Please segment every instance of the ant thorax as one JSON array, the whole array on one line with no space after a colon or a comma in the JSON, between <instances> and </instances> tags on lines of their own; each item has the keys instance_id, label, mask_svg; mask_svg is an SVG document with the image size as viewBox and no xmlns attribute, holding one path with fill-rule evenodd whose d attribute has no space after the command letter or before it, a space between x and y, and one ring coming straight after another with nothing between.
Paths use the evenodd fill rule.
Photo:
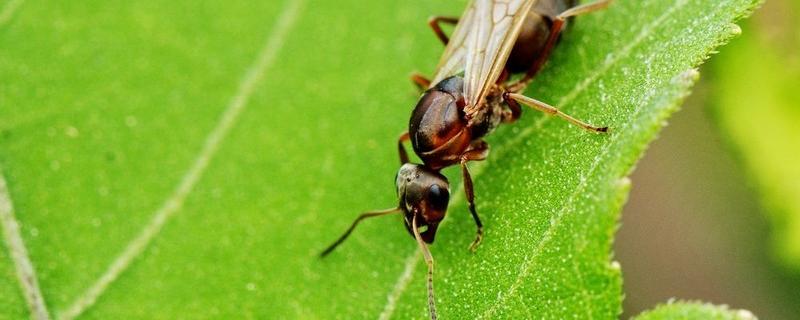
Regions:
<instances>
[{"instance_id":1,"label":"ant thorax","mask_svg":"<svg viewBox=\"0 0 800 320\"><path fill-rule=\"evenodd\" d=\"M484 102L476 108L474 113L468 121L468 125L471 129L473 139L479 138L487 135L493 131L503 120L510 117L510 112L506 106L503 97L504 90L499 86L495 85L491 89Z\"/></svg>"}]
</instances>

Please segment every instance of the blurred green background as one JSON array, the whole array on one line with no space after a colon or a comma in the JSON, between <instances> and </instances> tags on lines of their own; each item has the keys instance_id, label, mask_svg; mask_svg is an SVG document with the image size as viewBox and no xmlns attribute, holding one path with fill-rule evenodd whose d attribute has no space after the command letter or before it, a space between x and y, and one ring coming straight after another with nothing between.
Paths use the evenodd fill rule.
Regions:
<instances>
[{"instance_id":1,"label":"blurred green background","mask_svg":"<svg viewBox=\"0 0 800 320\"><path fill-rule=\"evenodd\" d=\"M622 225L616 237L615 253L623 267L626 314L632 315L668 298L696 299L748 309L763 319L796 319L800 313L800 209L800 30L800 5L797 1L769 0L753 16L742 24L743 34L724 47L701 68L702 79L680 112L676 113L640 162L632 177L633 185L630 198L622 214Z\"/></svg>"}]
</instances>

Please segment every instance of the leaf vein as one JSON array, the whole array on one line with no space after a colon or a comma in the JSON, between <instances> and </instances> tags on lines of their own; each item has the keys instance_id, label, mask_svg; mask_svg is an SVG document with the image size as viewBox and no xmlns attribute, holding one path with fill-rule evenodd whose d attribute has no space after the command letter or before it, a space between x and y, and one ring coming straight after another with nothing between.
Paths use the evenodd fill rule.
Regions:
<instances>
[{"instance_id":1,"label":"leaf vein","mask_svg":"<svg viewBox=\"0 0 800 320\"><path fill-rule=\"evenodd\" d=\"M20 233L19 222L14 216L13 205L9 194L5 178L0 172L0 220L5 235L4 239L14 264L21 289L26 300L32 318L42 320L50 318L42 293L40 289L35 269L31 261L24 242Z\"/></svg>"},{"instance_id":2,"label":"leaf vein","mask_svg":"<svg viewBox=\"0 0 800 320\"><path fill-rule=\"evenodd\" d=\"M81 295L64 312L59 314L59 319L73 319L93 305L110 284L114 282L147 247L168 220L182 207L185 200L204 173L220 145L233 126L245 107L256 86L263 77L264 72L271 66L286 39L288 32L298 15L302 0L293 1L288 0L275 23L273 30L268 36L254 63L247 71L241 81L236 93L232 98L214 129L208 135L200 152L187 172L182 178L179 185L154 214L151 220L114 260L105 272Z\"/></svg>"},{"instance_id":3,"label":"leaf vein","mask_svg":"<svg viewBox=\"0 0 800 320\"><path fill-rule=\"evenodd\" d=\"M0 27L1 27L8 23L13 17L19 7L23 4L24 0L11 0L5 5L0 13Z\"/></svg>"},{"instance_id":4,"label":"leaf vein","mask_svg":"<svg viewBox=\"0 0 800 320\"><path fill-rule=\"evenodd\" d=\"M396 307L396 305L400 297L407 287L413 277L415 268L421 258L421 252L418 248L412 255L407 258L403 272L396 283L392 290L387 296L387 303L379 316L379 320L386 320L390 319Z\"/></svg>"}]
</instances>

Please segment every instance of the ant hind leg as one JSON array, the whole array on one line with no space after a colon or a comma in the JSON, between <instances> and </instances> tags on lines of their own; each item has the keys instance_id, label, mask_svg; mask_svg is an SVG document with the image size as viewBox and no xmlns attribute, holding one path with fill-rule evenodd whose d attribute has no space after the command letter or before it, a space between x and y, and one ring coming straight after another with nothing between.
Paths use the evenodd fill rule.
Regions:
<instances>
[{"instance_id":1,"label":"ant hind leg","mask_svg":"<svg viewBox=\"0 0 800 320\"><path fill-rule=\"evenodd\" d=\"M542 52L526 73L524 77L512 84L508 86L509 91L517 93L522 91L530 82L535 74L540 70L549 57L562 30L565 23L568 18L588 13L604 9L614 0L599 0L594 2L576 6L568 9L554 17L552 22L550 35Z\"/></svg>"},{"instance_id":2,"label":"ant hind leg","mask_svg":"<svg viewBox=\"0 0 800 320\"><path fill-rule=\"evenodd\" d=\"M447 45L449 41L449 37L445 34L441 28L440 23L445 23L455 25L458 23L459 19L455 17L434 16L429 19L428 23L431 28L439 39L441 40L444 45Z\"/></svg>"}]
</instances>

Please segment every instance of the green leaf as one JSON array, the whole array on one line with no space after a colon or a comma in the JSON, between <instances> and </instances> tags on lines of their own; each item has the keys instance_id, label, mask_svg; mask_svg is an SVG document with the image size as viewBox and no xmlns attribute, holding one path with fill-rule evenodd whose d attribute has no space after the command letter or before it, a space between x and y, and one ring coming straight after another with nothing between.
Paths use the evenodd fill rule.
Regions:
<instances>
[{"instance_id":1,"label":"green leaf","mask_svg":"<svg viewBox=\"0 0 800 320\"><path fill-rule=\"evenodd\" d=\"M747 26L745 35L731 44L730 50L726 50L712 66L715 78L714 95L714 110L720 126L738 151L740 158L758 187L773 227L773 243L774 251L783 265L800 271L800 168L796 165L800 155L800 129L797 125L800 120L800 110L796 107L800 99L800 93L797 89L800 82L800 61L796 54L800 48L800 34L798 24L800 5L795 1L769 1Z\"/></svg>"},{"instance_id":2,"label":"green leaf","mask_svg":"<svg viewBox=\"0 0 800 320\"><path fill-rule=\"evenodd\" d=\"M431 73L443 48L424 24L428 15L461 13L464 4L417 1L391 3L348 0L235 3L144 0L133 2L23 2L0 29L0 162L28 252L49 312L56 317L120 318L243 317L272 318L426 318L424 267L415 245L396 216L366 221L329 259L317 260L318 252L338 236L360 211L390 207L396 203L392 181L397 169L396 137L404 130L417 93L406 77L412 69ZM488 140L493 148L488 162L472 164L478 207L486 227L485 241L474 255L466 249L475 234L454 169L447 170L455 196L435 245L437 302L442 318L562 318L565 314L608 319L621 313L621 282L619 266L609 260L612 237L629 184L625 178L669 115L675 111L698 75L693 70L709 53L740 29L731 23L746 14L758 0L710 1L617 1L608 10L578 18L528 93L589 122L613 127L610 135L593 135L529 110L518 123L499 128ZM0 255L0 294L19 297L0 306L0 313L19 317L23 298L6 255Z\"/></svg>"},{"instance_id":3,"label":"green leaf","mask_svg":"<svg viewBox=\"0 0 800 320\"><path fill-rule=\"evenodd\" d=\"M750 311L744 310L732 310L725 306L717 306L705 303L680 301L675 302L671 301L666 304L659 305L655 309L644 312L633 319L636 320L683 320L698 319L707 320L753 320L757 319Z\"/></svg>"}]
</instances>

